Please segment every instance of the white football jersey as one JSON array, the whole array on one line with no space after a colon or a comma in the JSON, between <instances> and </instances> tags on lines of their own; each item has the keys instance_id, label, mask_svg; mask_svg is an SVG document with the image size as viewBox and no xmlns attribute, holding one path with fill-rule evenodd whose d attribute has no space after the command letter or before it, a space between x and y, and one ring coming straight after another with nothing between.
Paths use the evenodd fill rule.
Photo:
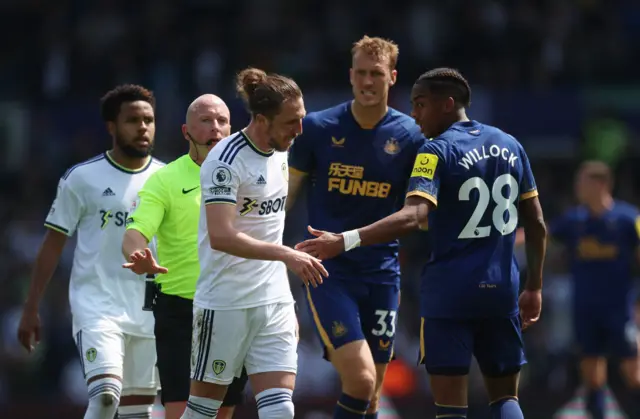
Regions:
<instances>
[{"instance_id":1,"label":"white football jersey","mask_svg":"<svg viewBox=\"0 0 640 419\"><path fill-rule=\"evenodd\" d=\"M235 229L258 240L282 245L285 217L285 203L288 191L288 169L286 152L264 152L259 150L242 131L222 140L212 149L203 163L200 171L202 199L199 229L199 257L201 270L194 300L195 305L202 308L217 310L250 308L273 303L294 301L290 290L286 267L284 262L246 259L211 249L205 212L206 205L232 205L236 208Z\"/></svg>"},{"instance_id":2,"label":"white football jersey","mask_svg":"<svg viewBox=\"0 0 640 419\"><path fill-rule=\"evenodd\" d=\"M75 250L69 288L69 297L73 321L73 334L86 327L95 330L116 330L133 335L153 337L153 317L151 312L143 311L145 278L121 267L125 260L121 252L126 220L130 211L135 208L138 192L153 173L165 165L152 157L144 168L133 172L119 165L105 153L70 168L60 180L56 196L45 223L46 227L71 237L77 230L77 244Z\"/></svg>"}]
</instances>

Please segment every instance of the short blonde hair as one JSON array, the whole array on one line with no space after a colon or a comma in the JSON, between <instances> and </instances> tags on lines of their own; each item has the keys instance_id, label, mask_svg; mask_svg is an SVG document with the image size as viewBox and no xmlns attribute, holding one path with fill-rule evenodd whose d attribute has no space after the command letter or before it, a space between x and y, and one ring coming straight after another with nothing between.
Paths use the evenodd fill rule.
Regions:
<instances>
[{"instance_id":1,"label":"short blonde hair","mask_svg":"<svg viewBox=\"0 0 640 419\"><path fill-rule=\"evenodd\" d=\"M370 37L366 35L362 38L354 43L351 51L353 56L359 51L361 51L368 55L377 59L386 58L389 60L390 69L393 70L396 68L399 52L399 48L393 41L377 37Z\"/></svg>"}]
</instances>

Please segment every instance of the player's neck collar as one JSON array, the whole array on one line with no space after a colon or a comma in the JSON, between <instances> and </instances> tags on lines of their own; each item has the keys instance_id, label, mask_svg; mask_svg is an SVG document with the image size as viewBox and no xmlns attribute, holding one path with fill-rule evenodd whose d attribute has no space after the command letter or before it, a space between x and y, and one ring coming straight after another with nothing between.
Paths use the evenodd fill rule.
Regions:
<instances>
[{"instance_id":1,"label":"player's neck collar","mask_svg":"<svg viewBox=\"0 0 640 419\"><path fill-rule=\"evenodd\" d=\"M362 129L368 129L366 130L374 129L382 123L386 119L390 112L390 108L387 106L385 106L385 111L382 115L375 123L371 124L371 121L366 121L366 124L359 120L353 107L356 106L355 100L353 100L348 103L347 107L350 114L355 124Z\"/></svg>"},{"instance_id":2,"label":"player's neck collar","mask_svg":"<svg viewBox=\"0 0 640 419\"><path fill-rule=\"evenodd\" d=\"M263 151L251 140L249 136L246 132L246 129L244 129L240 131L241 134L244 138L249 147L258 154L264 157L268 157L274 154L274 149L272 149L267 152Z\"/></svg>"},{"instance_id":3,"label":"player's neck collar","mask_svg":"<svg viewBox=\"0 0 640 419\"><path fill-rule=\"evenodd\" d=\"M139 173L143 172L150 166L153 159L151 155L146 158L147 160L143 166L136 169L132 169L125 166L119 163L113 158L110 150L104 153L106 159L108 163L112 165L116 169L125 173L132 174Z\"/></svg>"},{"instance_id":4,"label":"player's neck collar","mask_svg":"<svg viewBox=\"0 0 640 419\"><path fill-rule=\"evenodd\" d=\"M466 120L462 120L454 122L450 127L455 128L461 130L466 130L475 128L479 123L475 120L471 120L467 118Z\"/></svg>"}]
</instances>

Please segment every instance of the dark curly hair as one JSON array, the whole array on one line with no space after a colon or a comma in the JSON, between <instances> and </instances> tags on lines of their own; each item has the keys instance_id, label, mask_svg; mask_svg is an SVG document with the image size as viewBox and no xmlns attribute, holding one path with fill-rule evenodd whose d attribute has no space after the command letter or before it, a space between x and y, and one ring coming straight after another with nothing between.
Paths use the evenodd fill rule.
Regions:
<instances>
[{"instance_id":1,"label":"dark curly hair","mask_svg":"<svg viewBox=\"0 0 640 419\"><path fill-rule=\"evenodd\" d=\"M101 99L101 116L105 122L115 122L119 114L122 104L125 103L137 101L143 101L147 102L155 109L156 101L153 92L139 85L125 84L116 87L104 95Z\"/></svg>"}]
</instances>

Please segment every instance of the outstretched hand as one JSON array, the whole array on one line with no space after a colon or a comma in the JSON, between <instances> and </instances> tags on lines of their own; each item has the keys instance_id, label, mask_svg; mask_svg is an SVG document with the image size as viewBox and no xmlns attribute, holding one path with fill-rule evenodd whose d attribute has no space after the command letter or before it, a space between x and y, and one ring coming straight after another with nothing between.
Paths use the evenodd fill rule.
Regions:
<instances>
[{"instance_id":1,"label":"outstretched hand","mask_svg":"<svg viewBox=\"0 0 640 419\"><path fill-rule=\"evenodd\" d=\"M130 262L122 264L122 267L130 270L139 275L146 274L151 275L160 274L164 274L168 272L168 269L159 265L153 256L152 251L148 248L146 248L142 251L137 251L131 254L129 258Z\"/></svg>"},{"instance_id":2,"label":"outstretched hand","mask_svg":"<svg viewBox=\"0 0 640 419\"><path fill-rule=\"evenodd\" d=\"M330 259L345 251L343 235L325 231L317 230L310 226L308 226L308 232L316 238L303 241L295 246L295 249L309 254L314 257L323 260Z\"/></svg>"}]
</instances>

